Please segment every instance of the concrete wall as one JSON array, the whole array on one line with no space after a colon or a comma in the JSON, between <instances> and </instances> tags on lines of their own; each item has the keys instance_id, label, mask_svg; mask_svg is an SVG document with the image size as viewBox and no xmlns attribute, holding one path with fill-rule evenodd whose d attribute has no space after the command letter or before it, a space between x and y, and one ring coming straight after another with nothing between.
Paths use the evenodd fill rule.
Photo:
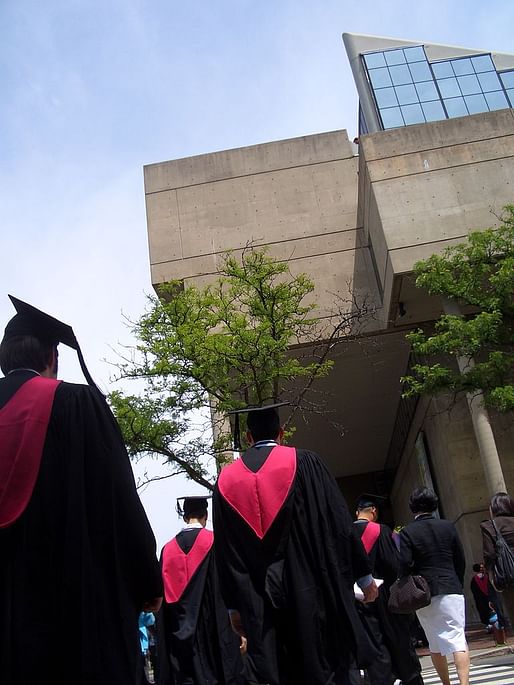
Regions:
<instances>
[{"instance_id":1,"label":"concrete wall","mask_svg":"<svg viewBox=\"0 0 514 685\"><path fill-rule=\"evenodd\" d=\"M384 311L390 311L394 278L411 271L415 262L462 240L469 232L497 224L497 219L492 212L500 213L504 205L514 199L514 110L493 112L381 132L362 137L360 143L360 170L359 217L362 221L364 236L368 236L373 246L379 280L384 293Z\"/></svg>"},{"instance_id":2,"label":"concrete wall","mask_svg":"<svg viewBox=\"0 0 514 685\"><path fill-rule=\"evenodd\" d=\"M323 312L329 312L334 294L347 295L347 281L358 281L361 290L376 293L374 274L370 273L364 258L356 258L356 253L363 250L357 219L357 158L344 130L204 155L147 166L144 171L152 281L154 285L172 279L182 279L188 282L203 283L214 276L223 253L228 250L240 251L250 243L257 246L268 245L273 255L289 262L292 273L307 272L316 284L315 300Z\"/></svg>"}]
</instances>

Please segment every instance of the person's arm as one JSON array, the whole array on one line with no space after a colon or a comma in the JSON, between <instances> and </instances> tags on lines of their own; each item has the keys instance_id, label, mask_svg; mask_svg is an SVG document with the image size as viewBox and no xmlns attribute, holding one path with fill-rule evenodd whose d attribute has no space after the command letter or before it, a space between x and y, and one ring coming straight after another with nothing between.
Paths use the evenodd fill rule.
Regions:
<instances>
[{"instance_id":1,"label":"person's arm","mask_svg":"<svg viewBox=\"0 0 514 685\"><path fill-rule=\"evenodd\" d=\"M493 568L496 558L495 546L495 542L493 539L492 534L489 528L486 524L486 521L480 524L482 536L483 556L485 568L489 571Z\"/></svg>"},{"instance_id":2,"label":"person's arm","mask_svg":"<svg viewBox=\"0 0 514 685\"><path fill-rule=\"evenodd\" d=\"M364 597L363 602L366 603L372 602L378 597L378 588L373 578L371 564L360 537L354 525L352 525L351 532L351 539L352 557L354 576L355 581L363 593Z\"/></svg>"},{"instance_id":3,"label":"person's arm","mask_svg":"<svg viewBox=\"0 0 514 685\"><path fill-rule=\"evenodd\" d=\"M157 560L155 539L149 522L136 489L133 472L120 429L104 398L86 386L77 386L83 388L77 399L80 403L78 409L84 434L85 465L90 490L104 504L100 511L92 502L89 511L91 530L95 529L95 535L107 546L104 552L105 558L114 557L129 590L132 600L139 610L157 611L160 606L163 592L160 568ZM78 417L74 424L76 428L79 421ZM96 548L100 555L101 546Z\"/></svg>"},{"instance_id":4,"label":"person's arm","mask_svg":"<svg viewBox=\"0 0 514 685\"><path fill-rule=\"evenodd\" d=\"M395 543L392 537L392 532L386 525L382 524L380 534L376 542L377 548L375 566L375 576L384 580L386 586L390 586L398 577L399 567L399 553Z\"/></svg>"},{"instance_id":5,"label":"person's arm","mask_svg":"<svg viewBox=\"0 0 514 685\"><path fill-rule=\"evenodd\" d=\"M457 531L455 528L454 546L453 551L454 565L457 575L462 585L464 584L464 579L466 564L464 551Z\"/></svg>"},{"instance_id":6,"label":"person's arm","mask_svg":"<svg viewBox=\"0 0 514 685\"><path fill-rule=\"evenodd\" d=\"M412 542L406 528L404 528L400 533L400 559L399 570L398 572L400 577L408 575L412 572L414 565Z\"/></svg>"},{"instance_id":7,"label":"person's arm","mask_svg":"<svg viewBox=\"0 0 514 685\"><path fill-rule=\"evenodd\" d=\"M365 587L371 581L372 567L369 559L355 525L352 525L350 543L351 541L352 561L354 579L362 590L364 589L359 581L362 579L362 581ZM371 578L367 583L366 580L367 577Z\"/></svg>"}]
</instances>

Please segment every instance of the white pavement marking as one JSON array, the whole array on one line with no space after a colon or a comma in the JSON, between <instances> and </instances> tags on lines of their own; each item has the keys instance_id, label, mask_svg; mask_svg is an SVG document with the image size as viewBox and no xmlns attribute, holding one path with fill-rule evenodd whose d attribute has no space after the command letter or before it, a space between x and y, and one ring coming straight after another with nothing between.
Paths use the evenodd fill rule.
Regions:
<instances>
[{"instance_id":1,"label":"white pavement marking","mask_svg":"<svg viewBox=\"0 0 514 685\"><path fill-rule=\"evenodd\" d=\"M480 665L472 665L470 668L470 685L514 685L514 667L509 665L498 666L484 664ZM423 671L422 675L425 685L440 685L441 682L434 669L430 668ZM449 671L452 685L458 685L458 677L454 666L450 665Z\"/></svg>"}]
</instances>

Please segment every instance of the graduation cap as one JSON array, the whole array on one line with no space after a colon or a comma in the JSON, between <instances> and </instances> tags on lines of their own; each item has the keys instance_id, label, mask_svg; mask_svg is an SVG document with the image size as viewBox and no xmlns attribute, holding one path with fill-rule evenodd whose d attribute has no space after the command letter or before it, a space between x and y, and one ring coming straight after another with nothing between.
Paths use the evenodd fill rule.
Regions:
<instances>
[{"instance_id":1,"label":"graduation cap","mask_svg":"<svg viewBox=\"0 0 514 685\"><path fill-rule=\"evenodd\" d=\"M17 313L7 324L4 334L3 341L19 336L32 336L43 342L54 344L62 343L76 350L81 368L89 385L96 387L94 382L87 368L79 345L72 328L68 325L11 295L8 295Z\"/></svg>"},{"instance_id":2,"label":"graduation cap","mask_svg":"<svg viewBox=\"0 0 514 685\"><path fill-rule=\"evenodd\" d=\"M208 499L212 499L212 495L201 495L199 496L186 496L177 498L176 505L176 511L180 517L188 517L192 514L207 511L208 507Z\"/></svg>"},{"instance_id":3,"label":"graduation cap","mask_svg":"<svg viewBox=\"0 0 514 685\"><path fill-rule=\"evenodd\" d=\"M369 507L374 507L379 508L383 507L387 504L388 498L384 496L374 494L364 493L358 497L356 504L356 510L359 511L365 509Z\"/></svg>"},{"instance_id":4,"label":"graduation cap","mask_svg":"<svg viewBox=\"0 0 514 685\"><path fill-rule=\"evenodd\" d=\"M228 414L234 416L233 435L233 449L237 451L241 451L241 440L240 423L239 419L241 414L247 414L247 425L251 428L252 421L267 420L272 417L279 417L278 409L279 407L289 405L289 402L279 402L273 404L253 406L243 408L229 411Z\"/></svg>"}]
</instances>

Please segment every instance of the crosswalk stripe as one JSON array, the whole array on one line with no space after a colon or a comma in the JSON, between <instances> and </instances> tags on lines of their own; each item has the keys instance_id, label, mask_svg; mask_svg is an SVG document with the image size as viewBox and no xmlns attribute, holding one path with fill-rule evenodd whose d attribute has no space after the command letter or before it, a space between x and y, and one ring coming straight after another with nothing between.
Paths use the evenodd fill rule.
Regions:
<instances>
[{"instance_id":1,"label":"crosswalk stripe","mask_svg":"<svg viewBox=\"0 0 514 685\"><path fill-rule=\"evenodd\" d=\"M514 669L510 665L500 666L496 666L484 664L484 665L470 667L470 681L475 685L514 685ZM425 685L440 685L440 680L434 668L423 670L423 678ZM458 685L458 677L455 668L450 666L449 671L451 684Z\"/></svg>"}]
</instances>

